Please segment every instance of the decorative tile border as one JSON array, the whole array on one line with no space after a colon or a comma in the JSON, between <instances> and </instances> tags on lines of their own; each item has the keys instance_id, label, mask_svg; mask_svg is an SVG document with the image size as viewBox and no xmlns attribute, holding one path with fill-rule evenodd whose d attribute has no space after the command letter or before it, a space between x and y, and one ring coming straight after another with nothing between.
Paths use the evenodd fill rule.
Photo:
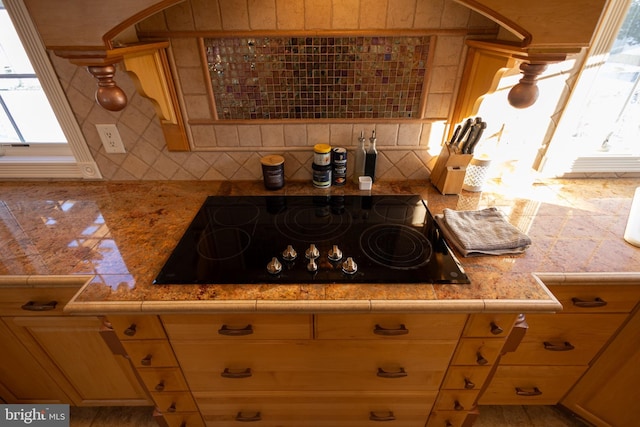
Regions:
<instances>
[{"instance_id":1,"label":"decorative tile border","mask_svg":"<svg viewBox=\"0 0 640 427\"><path fill-rule=\"evenodd\" d=\"M219 119L359 119L372 118L401 119L420 118L423 90L428 64L431 36L398 36L360 37L261 37L239 38L204 38L208 67Z\"/></svg>"}]
</instances>

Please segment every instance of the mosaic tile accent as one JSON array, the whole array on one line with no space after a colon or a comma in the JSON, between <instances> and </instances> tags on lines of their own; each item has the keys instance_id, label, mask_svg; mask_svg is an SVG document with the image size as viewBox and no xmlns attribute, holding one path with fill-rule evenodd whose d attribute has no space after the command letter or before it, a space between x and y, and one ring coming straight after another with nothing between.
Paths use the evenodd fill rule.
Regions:
<instances>
[{"instance_id":1,"label":"mosaic tile accent","mask_svg":"<svg viewBox=\"0 0 640 427\"><path fill-rule=\"evenodd\" d=\"M346 119L387 118L402 119L419 118L420 108L430 49L430 36L404 36L400 37L271 37L249 38L204 38L208 66L219 119Z\"/></svg>"}]
</instances>

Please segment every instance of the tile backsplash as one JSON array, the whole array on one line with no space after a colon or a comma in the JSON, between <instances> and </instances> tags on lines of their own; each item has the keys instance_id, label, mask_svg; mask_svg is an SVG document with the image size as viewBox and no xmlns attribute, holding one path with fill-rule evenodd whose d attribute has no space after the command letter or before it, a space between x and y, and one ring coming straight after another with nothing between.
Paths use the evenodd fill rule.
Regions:
<instances>
[{"instance_id":1,"label":"tile backsplash","mask_svg":"<svg viewBox=\"0 0 640 427\"><path fill-rule=\"evenodd\" d=\"M340 119L419 118L421 99L428 64L430 37L399 36L335 37L280 37L259 36L240 38L205 38L204 43L209 77L211 81L218 119Z\"/></svg>"},{"instance_id":2,"label":"tile backsplash","mask_svg":"<svg viewBox=\"0 0 640 427\"><path fill-rule=\"evenodd\" d=\"M354 149L361 131L368 135L374 128L378 137L377 180L427 179L432 155L438 153L461 76L465 52L464 39L470 36L493 37L497 28L494 23L451 0L203 0L188 0L152 16L137 25L141 37L161 37L171 41L170 54L192 152L168 152L165 146L161 129L151 101L136 93L133 80L119 67L115 79L129 97L129 104L121 112L109 112L96 105L93 99L95 81L86 71L51 55L54 66L101 173L108 180L261 180L260 157L273 153L285 156L285 178L293 180L311 180L312 145L320 142ZM297 120L217 121L205 66L206 56L200 44L202 40L218 37L231 37L248 40L255 34L290 40L293 33L307 41L306 31L313 37L337 37L338 32L348 32L350 38L373 37L373 32L382 32L392 40L394 30L429 41L422 44L431 52L429 75L422 90L428 95L422 118L388 118L382 109L379 117L351 118L347 117ZM106 154L94 126L101 123L116 123L127 150L127 154ZM394 95L386 95L393 100L391 109L408 109L406 104L393 104ZM347 49L357 49L357 42L348 44ZM339 95L346 96L352 92L349 88ZM411 104L412 115L416 106Z\"/></svg>"}]
</instances>

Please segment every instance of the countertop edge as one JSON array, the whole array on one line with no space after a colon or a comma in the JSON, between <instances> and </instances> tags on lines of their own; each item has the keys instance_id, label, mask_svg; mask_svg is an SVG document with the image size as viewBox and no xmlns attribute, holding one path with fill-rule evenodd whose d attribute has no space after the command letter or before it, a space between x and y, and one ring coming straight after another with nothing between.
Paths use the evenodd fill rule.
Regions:
<instances>
[{"instance_id":1,"label":"countertop edge","mask_svg":"<svg viewBox=\"0 0 640 427\"><path fill-rule=\"evenodd\" d=\"M155 301L133 302L129 301L97 302L71 302L65 306L65 312L72 314L92 314L97 315L135 313L145 314L192 313L256 312L261 313L370 313L393 312L438 313L525 312L558 312L563 308L554 297L553 301L537 300L455 300L451 301L433 300L350 300L328 301L293 301L237 300L213 301Z\"/></svg>"}]
</instances>

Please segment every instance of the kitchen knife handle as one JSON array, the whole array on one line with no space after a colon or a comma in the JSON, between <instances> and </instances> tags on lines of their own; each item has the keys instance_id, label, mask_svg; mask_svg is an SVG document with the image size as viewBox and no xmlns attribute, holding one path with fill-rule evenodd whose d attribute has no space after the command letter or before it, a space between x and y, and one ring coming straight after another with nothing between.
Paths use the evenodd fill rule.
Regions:
<instances>
[{"instance_id":1,"label":"kitchen knife handle","mask_svg":"<svg viewBox=\"0 0 640 427\"><path fill-rule=\"evenodd\" d=\"M398 378L407 377L408 375L404 368L401 367L398 371L393 372L387 371L381 368L378 368L377 375L378 377L385 378Z\"/></svg>"},{"instance_id":2,"label":"kitchen knife handle","mask_svg":"<svg viewBox=\"0 0 640 427\"><path fill-rule=\"evenodd\" d=\"M394 413L391 411L386 412L384 415L379 415L375 412L371 411L369 416L369 420L374 421L395 421L396 419Z\"/></svg>"},{"instance_id":3,"label":"kitchen knife handle","mask_svg":"<svg viewBox=\"0 0 640 427\"><path fill-rule=\"evenodd\" d=\"M570 351L575 349L575 347L569 342L565 342L561 344L555 344L547 341L543 342L543 343L545 350L552 351Z\"/></svg>"},{"instance_id":4,"label":"kitchen knife handle","mask_svg":"<svg viewBox=\"0 0 640 427\"><path fill-rule=\"evenodd\" d=\"M253 334L253 329L251 323L242 328L231 328L224 323L218 331L218 334L226 336L244 336Z\"/></svg>"},{"instance_id":5,"label":"kitchen knife handle","mask_svg":"<svg viewBox=\"0 0 640 427\"><path fill-rule=\"evenodd\" d=\"M400 324L399 328L385 328L376 323L373 333L377 335L388 336L393 336L408 335L409 331L404 324Z\"/></svg>"},{"instance_id":6,"label":"kitchen knife handle","mask_svg":"<svg viewBox=\"0 0 640 427\"><path fill-rule=\"evenodd\" d=\"M574 306L582 308L590 308L603 307L607 305L606 301L598 297L597 297L590 301L588 300L583 300L575 297L571 299Z\"/></svg>"}]
</instances>

